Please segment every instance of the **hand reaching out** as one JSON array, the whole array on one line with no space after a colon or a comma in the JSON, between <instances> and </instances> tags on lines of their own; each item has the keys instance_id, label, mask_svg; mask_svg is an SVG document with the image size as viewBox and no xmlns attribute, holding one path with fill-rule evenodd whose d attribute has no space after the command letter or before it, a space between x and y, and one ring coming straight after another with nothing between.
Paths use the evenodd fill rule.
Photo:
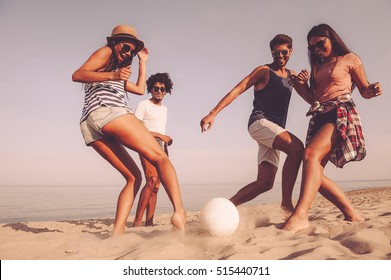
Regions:
<instances>
[{"instance_id":1,"label":"hand reaching out","mask_svg":"<svg viewBox=\"0 0 391 280\"><path fill-rule=\"evenodd\" d=\"M216 115L210 114L209 114L203 118L200 123L201 128L201 132L203 132L211 129L212 126L214 122L215 116Z\"/></svg>"},{"instance_id":2,"label":"hand reaching out","mask_svg":"<svg viewBox=\"0 0 391 280\"><path fill-rule=\"evenodd\" d=\"M290 75L290 77L289 84L292 86L301 86L307 83L307 82L309 78L309 74L307 70L305 68L304 70L300 70L302 71L297 75Z\"/></svg>"},{"instance_id":3,"label":"hand reaching out","mask_svg":"<svg viewBox=\"0 0 391 280\"><path fill-rule=\"evenodd\" d=\"M383 92L381 86L382 85L378 82L372 84L367 87L367 91L370 98L378 96L382 94Z\"/></svg>"}]
</instances>

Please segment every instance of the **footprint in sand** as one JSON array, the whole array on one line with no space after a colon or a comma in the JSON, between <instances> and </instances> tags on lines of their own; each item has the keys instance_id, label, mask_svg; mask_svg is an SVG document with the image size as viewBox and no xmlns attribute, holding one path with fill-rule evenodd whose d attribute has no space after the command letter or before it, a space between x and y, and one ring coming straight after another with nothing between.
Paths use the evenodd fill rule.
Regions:
<instances>
[{"instance_id":1,"label":"footprint in sand","mask_svg":"<svg viewBox=\"0 0 391 280\"><path fill-rule=\"evenodd\" d=\"M389 246L389 239L384 232L378 230L372 229L364 229L360 231L350 233L335 239L343 246L347 248L356 254L360 255L369 254L375 251L381 250Z\"/></svg>"},{"instance_id":2,"label":"footprint in sand","mask_svg":"<svg viewBox=\"0 0 391 280\"><path fill-rule=\"evenodd\" d=\"M368 254L372 252L373 252L373 247L367 242L359 239L353 238L347 238L340 241L340 244L352 251L354 253L360 255Z\"/></svg>"}]
</instances>

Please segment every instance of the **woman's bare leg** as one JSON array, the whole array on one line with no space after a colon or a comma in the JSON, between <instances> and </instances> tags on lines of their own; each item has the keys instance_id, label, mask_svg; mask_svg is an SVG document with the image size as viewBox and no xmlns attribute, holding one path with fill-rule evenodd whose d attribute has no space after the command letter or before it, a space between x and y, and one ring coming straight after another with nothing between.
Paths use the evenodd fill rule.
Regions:
<instances>
[{"instance_id":1,"label":"woman's bare leg","mask_svg":"<svg viewBox=\"0 0 391 280\"><path fill-rule=\"evenodd\" d=\"M324 125L312 139L308 146L305 148L303 162L302 182L299 199L295 209L293 213L283 227L284 230L295 232L306 228L309 226L308 217L308 212L317 194L321 185L323 174L323 169L322 162L325 157L326 158L338 140L338 136L335 125L328 123Z\"/></svg>"},{"instance_id":2,"label":"woman's bare leg","mask_svg":"<svg viewBox=\"0 0 391 280\"><path fill-rule=\"evenodd\" d=\"M113 235L122 234L124 233L126 222L128 217L136 195L141 185L141 173L136 164L122 145L112 138L102 140L91 143L91 146L104 158L123 175L126 180L126 185L122 190L118 198L116 215L115 219Z\"/></svg>"},{"instance_id":3,"label":"woman's bare leg","mask_svg":"<svg viewBox=\"0 0 391 280\"><path fill-rule=\"evenodd\" d=\"M175 169L168 157L151 134L133 114L128 114L115 119L103 127L102 131L107 135L113 136L123 145L141 154L156 166L160 180L165 188L167 193L174 208L174 213L171 219L172 224L178 229L184 232L186 221L186 213L184 209L176 173Z\"/></svg>"},{"instance_id":4,"label":"woman's bare leg","mask_svg":"<svg viewBox=\"0 0 391 280\"><path fill-rule=\"evenodd\" d=\"M344 192L330 179L323 175L322 179L322 183L321 187L319 191L322 195L340 209L340 211L345 215L345 220L358 222L362 222L365 220L353 207L347 198Z\"/></svg>"}]
</instances>

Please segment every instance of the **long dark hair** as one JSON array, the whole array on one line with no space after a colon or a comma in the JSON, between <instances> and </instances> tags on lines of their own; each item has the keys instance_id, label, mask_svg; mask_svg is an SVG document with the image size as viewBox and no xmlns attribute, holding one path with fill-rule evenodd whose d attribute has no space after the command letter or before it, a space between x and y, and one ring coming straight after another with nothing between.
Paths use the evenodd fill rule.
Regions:
<instances>
[{"instance_id":1,"label":"long dark hair","mask_svg":"<svg viewBox=\"0 0 391 280\"><path fill-rule=\"evenodd\" d=\"M308 45L311 38L314 37L326 37L330 39L335 56L342 56L352 52L343 41L339 35L334 31L334 29L327 24L322 23L313 27L309 32L307 36L307 41ZM313 52L309 51L308 54L309 60L311 67L311 76L310 80L311 88L314 88L315 83L314 76L314 69L317 64L323 63L323 60L314 54Z\"/></svg>"},{"instance_id":2,"label":"long dark hair","mask_svg":"<svg viewBox=\"0 0 391 280\"><path fill-rule=\"evenodd\" d=\"M112 52L108 60L104 66L101 70L101 71L106 72L110 72L115 70L119 68L120 66L117 58L115 54L114 47L114 46L122 41L119 40L110 40L106 46L111 48Z\"/></svg>"},{"instance_id":3,"label":"long dark hair","mask_svg":"<svg viewBox=\"0 0 391 280\"><path fill-rule=\"evenodd\" d=\"M325 24L320 24L318 25L313 27L309 32L307 36L307 42L309 46L309 42L312 37L325 37L329 38L332 44L333 50L336 56L342 56L348 54L346 53L351 53L351 51L346 45L340 37L329 25ZM315 55L314 56L313 52L309 52L309 58L311 65L318 64L322 63L321 59Z\"/></svg>"}]
</instances>

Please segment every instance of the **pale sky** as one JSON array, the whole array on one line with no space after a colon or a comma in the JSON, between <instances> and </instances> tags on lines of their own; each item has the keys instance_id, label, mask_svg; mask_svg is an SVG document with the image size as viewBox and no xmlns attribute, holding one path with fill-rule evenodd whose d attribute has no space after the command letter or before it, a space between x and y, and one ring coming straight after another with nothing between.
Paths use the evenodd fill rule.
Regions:
<instances>
[{"instance_id":1,"label":"pale sky","mask_svg":"<svg viewBox=\"0 0 391 280\"><path fill-rule=\"evenodd\" d=\"M277 34L284 33L293 37L293 54L287 68L297 71L308 67L306 36L311 27L320 23L327 23L333 27L351 49L362 58L369 82L382 82L384 94L378 98L365 101L355 89L353 95L362 119L367 146L367 156L363 161L348 164L342 171L329 164L325 174L336 180L375 180L390 179L391 135L390 115L391 89L389 70L391 59L391 0L272 1L250 0L229 1L225 0L206 1L200 0L144 1L94 0L82 1L0 0L1 67L0 72L1 115L0 122L0 185L94 185L123 184L122 176L91 148L85 146L79 128L79 121L84 98L81 84L72 82L71 75L94 51L106 43L105 39L116 24L127 24L135 27L150 53L147 65L147 76L159 72L170 72L174 85L172 95L167 95L164 101L169 110L167 132L175 140L169 153L182 184L219 183L248 183L256 178L256 164L257 146L247 133L247 121L252 108L253 88L247 91L219 114L211 131L201 135L199 124L202 117L210 111L225 94L256 67L272 61L268 42ZM304 141L309 120L305 115L308 105L294 92L292 96L286 128ZM129 95L128 105L134 109L139 101L150 98L147 94L141 97ZM136 59L131 80L137 78ZM137 162L139 156L131 152ZM282 181L278 174L276 182Z\"/></svg>"}]
</instances>

